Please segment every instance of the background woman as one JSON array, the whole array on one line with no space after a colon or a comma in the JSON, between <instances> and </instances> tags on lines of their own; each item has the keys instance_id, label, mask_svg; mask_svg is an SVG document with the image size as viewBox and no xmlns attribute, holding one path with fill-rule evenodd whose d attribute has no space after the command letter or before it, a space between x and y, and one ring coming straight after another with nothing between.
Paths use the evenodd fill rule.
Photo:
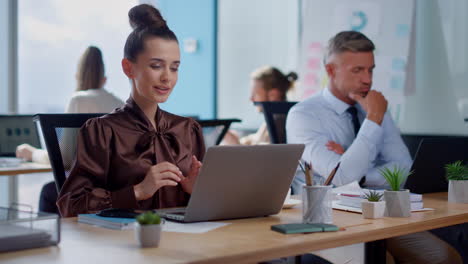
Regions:
<instances>
[{"instance_id":1,"label":"background woman","mask_svg":"<svg viewBox=\"0 0 468 264\"><path fill-rule=\"evenodd\" d=\"M277 101L287 101L287 93L293 86L298 77L294 71L286 75L276 68L271 66L264 66L254 71L251 75L251 91L250 102ZM270 144L270 139L265 121L256 132L241 138L238 135L235 131L231 130L224 136L223 144L228 145L236 145L240 144L245 145ZM256 108L260 111L261 111L261 108Z\"/></svg>"}]
</instances>

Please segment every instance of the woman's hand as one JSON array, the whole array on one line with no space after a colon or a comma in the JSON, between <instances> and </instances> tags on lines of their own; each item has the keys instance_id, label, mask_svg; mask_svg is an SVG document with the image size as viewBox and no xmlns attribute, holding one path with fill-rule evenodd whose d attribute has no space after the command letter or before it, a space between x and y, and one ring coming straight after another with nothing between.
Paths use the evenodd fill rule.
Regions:
<instances>
[{"instance_id":1,"label":"woman's hand","mask_svg":"<svg viewBox=\"0 0 468 264\"><path fill-rule=\"evenodd\" d=\"M185 179L180 170L177 166L168 162L162 162L151 167L148 171L143 181L136 185L134 185L134 189L135 195L137 201L144 200L148 199L153 196L155 192L164 186L177 186L181 181Z\"/></svg>"},{"instance_id":2,"label":"woman's hand","mask_svg":"<svg viewBox=\"0 0 468 264\"><path fill-rule=\"evenodd\" d=\"M202 164L193 154L192 158L192 162L191 167L189 172L186 176L180 183L185 192L191 194L197 177L199 173Z\"/></svg>"},{"instance_id":3,"label":"woman's hand","mask_svg":"<svg viewBox=\"0 0 468 264\"><path fill-rule=\"evenodd\" d=\"M225 135L222 140L221 145L239 145L240 143L239 135L233 130L229 130Z\"/></svg>"},{"instance_id":4,"label":"woman's hand","mask_svg":"<svg viewBox=\"0 0 468 264\"><path fill-rule=\"evenodd\" d=\"M38 149L28 144L22 144L16 147L16 157L19 158L23 159L27 161L32 161L32 156L34 151Z\"/></svg>"}]
</instances>

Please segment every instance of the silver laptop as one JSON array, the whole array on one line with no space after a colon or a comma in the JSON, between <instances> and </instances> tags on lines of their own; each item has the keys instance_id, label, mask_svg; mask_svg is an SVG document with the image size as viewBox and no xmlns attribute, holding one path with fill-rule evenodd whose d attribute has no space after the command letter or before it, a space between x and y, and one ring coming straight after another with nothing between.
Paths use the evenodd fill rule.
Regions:
<instances>
[{"instance_id":1,"label":"silver laptop","mask_svg":"<svg viewBox=\"0 0 468 264\"><path fill-rule=\"evenodd\" d=\"M273 145L241 146L214 146L208 149L203 161L203 165L199 174L187 207L183 208L156 210L160 215L169 220L184 222L192 222L265 216L278 213L281 209L285 198L288 192L304 149L304 144L275 144Z\"/></svg>"}]
</instances>

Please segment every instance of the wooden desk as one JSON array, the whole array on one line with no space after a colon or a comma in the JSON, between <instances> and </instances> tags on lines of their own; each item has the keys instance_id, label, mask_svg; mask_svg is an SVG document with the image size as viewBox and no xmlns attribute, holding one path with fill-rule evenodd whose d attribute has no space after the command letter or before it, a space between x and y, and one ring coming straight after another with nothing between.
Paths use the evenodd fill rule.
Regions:
<instances>
[{"instance_id":1,"label":"wooden desk","mask_svg":"<svg viewBox=\"0 0 468 264\"><path fill-rule=\"evenodd\" d=\"M15 167L0 167L0 176L10 176L22 174L39 173L47 172L51 172L52 170L51 166L49 165L44 165L35 163L27 162L23 163L19 166Z\"/></svg>"},{"instance_id":2,"label":"wooden desk","mask_svg":"<svg viewBox=\"0 0 468 264\"><path fill-rule=\"evenodd\" d=\"M270 230L272 224L301 222L301 208L283 210L280 214L270 217L225 221L233 224L202 234L185 234L164 232L160 248L144 249L139 249L134 238L133 230L119 231L110 230L76 223L76 218L63 219L62 224L62 240L58 247L36 249L0 254L0 263L107 263L111 261L115 264L123 263L251 263L286 256L292 256L318 250L377 240L466 222L468 218L468 204L455 204L447 203L447 193L424 195L425 206L435 208L435 211L412 213L411 218L386 218L373 220L363 219L361 214L334 211L334 223L347 230L334 232L307 234L284 235Z\"/></svg>"}]
</instances>

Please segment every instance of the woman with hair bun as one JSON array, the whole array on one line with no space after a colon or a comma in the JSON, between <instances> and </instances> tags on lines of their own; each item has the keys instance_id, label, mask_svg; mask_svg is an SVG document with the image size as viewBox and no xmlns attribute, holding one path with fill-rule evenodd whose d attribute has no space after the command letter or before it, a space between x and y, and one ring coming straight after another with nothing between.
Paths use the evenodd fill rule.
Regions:
<instances>
[{"instance_id":1,"label":"woman with hair bun","mask_svg":"<svg viewBox=\"0 0 468 264\"><path fill-rule=\"evenodd\" d=\"M139 209L150 209L185 206L188 202L195 181L199 171L205 150L201 127L192 119L174 115L160 109L159 104L166 101L174 88L178 78L178 70L180 63L180 52L177 37L169 28L157 9L147 3L132 7L128 15L133 30L128 37L124 47L123 70L131 82L131 95L124 106L105 116L89 120L80 130L78 137L76 160L71 172L60 192L57 204L62 216L68 217L83 213L92 213L108 208Z\"/></svg>"},{"instance_id":2,"label":"woman with hair bun","mask_svg":"<svg viewBox=\"0 0 468 264\"><path fill-rule=\"evenodd\" d=\"M286 75L276 68L271 66L264 66L251 73L251 93L250 100L251 102L274 101L287 101L287 92L294 87L294 83L299 78L295 72L291 72ZM240 138L235 131L231 130L224 137L222 144L227 145L250 145L267 144L271 143L267 128L266 123L263 123L257 131L258 132ZM260 106L257 110L261 111Z\"/></svg>"}]
</instances>

